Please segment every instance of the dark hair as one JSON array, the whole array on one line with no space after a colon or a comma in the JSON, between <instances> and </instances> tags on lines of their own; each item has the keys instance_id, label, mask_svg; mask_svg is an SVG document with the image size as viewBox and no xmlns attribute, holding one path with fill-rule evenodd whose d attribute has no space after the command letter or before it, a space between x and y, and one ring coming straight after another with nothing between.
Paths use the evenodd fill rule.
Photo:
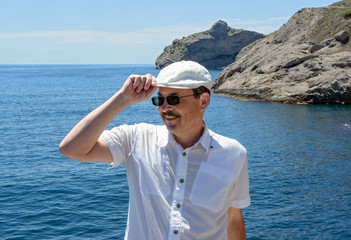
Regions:
<instances>
[{"instance_id":1,"label":"dark hair","mask_svg":"<svg viewBox=\"0 0 351 240\"><path fill-rule=\"evenodd\" d=\"M192 90L195 98L198 99L202 93L206 92L210 94L211 96L211 91L207 88L203 86L200 86L200 87L193 89Z\"/></svg>"}]
</instances>

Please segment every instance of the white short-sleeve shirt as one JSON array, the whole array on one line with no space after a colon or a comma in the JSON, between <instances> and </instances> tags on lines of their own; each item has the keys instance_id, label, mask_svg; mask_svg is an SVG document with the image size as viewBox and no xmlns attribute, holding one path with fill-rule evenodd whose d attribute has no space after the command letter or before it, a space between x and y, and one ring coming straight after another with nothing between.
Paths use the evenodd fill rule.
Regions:
<instances>
[{"instance_id":1,"label":"white short-sleeve shirt","mask_svg":"<svg viewBox=\"0 0 351 240\"><path fill-rule=\"evenodd\" d=\"M200 140L192 147L184 150L174 139L165 126L159 126L144 123L133 125L123 125L104 132L101 137L110 149L114 161L111 165L112 168L125 162L127 173L130 199L127 225L125 239L137 240L142 239L227 239L227 225L228 219L227 212L230 207L243 208L250 205L249 182L247 164L246 149L237 141L214 133L206 127Z\"/></svg>"}]
</instances>

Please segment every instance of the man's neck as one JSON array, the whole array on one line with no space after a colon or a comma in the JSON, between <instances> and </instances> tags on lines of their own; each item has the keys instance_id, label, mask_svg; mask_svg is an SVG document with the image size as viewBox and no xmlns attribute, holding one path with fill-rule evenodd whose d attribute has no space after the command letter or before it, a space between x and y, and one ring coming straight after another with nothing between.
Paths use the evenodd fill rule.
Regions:
<instances>
[{"instance_id":1,"label":"man's neck","mask_svg":"<svg viewBox=\"0 0 351 240\"><path fill-rule=\"evenodd\" d=\"M185 136L179 136L173 135L175 140L179 144L185 149L192 147L201 137L203 134L205 126L204 123L202 123L199 128L194 131L191 133L186 133Z\"/></svg>"}]
</instances>

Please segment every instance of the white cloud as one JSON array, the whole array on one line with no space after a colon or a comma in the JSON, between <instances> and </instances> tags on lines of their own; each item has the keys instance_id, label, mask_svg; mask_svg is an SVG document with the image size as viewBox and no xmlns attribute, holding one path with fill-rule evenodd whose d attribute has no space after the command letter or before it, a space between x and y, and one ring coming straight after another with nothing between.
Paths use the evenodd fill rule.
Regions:
<instances>
[{"instance_id":1,"label":"white cloud","mask_svg":"<svg viewBox=\"0 0 351 240\"><path fill-rule=\"evenodd\" d=\"M0 34L0 39L9 39L30 38L50 38L48 39L56 38L61 39L65 42L94 42L98 40L104 32L93 31L75 30L58 30L56 31L34 31L19 33L8 33Z\"/></svg>"},{"instance_id":2,"label":"white cloud","mask_svg":"<svg viewBox=\"0 0 351 240\"><path fill-rule=\"evenodd\" d=\"M242 19L238 18L230 19L227 20L228 25L232 26L239 25L274 25L284 23L287 21L288 21L289 17L282 17L278 18L269 18L261 20L255 19Z\"/></svg>"},{"instance_id":3,"label":"white cloud","mask_svg":"<svg viewBox=\"0 0 351 240\"><path fill-rule=\"evenodd\" d=\"M42 31L35 31L15 33L0 33L0 39L21 39L32 38L55 39L62 42L69 43L106 43L106 42L122 44L170 44L173 39L177 38L181 38L190 34L206 30L210 28L212 24L196 24L182 23L178 25L164 26L137 30L132 32L112 32L88 30L64 30ZM231 28L242 28L259 32L266 33L266 34L276 30L289 19L284 17L285 18L271 18L262 20L252 19L241 19L237 18L233 19L225 20Z\"/></svg>"},{"instance_id":4,"label":"white cloud","mask_svg":"<svg viewBox=\"0 0 351 240\"><path fill-rule=\"evenodd\" d=\"M242 28L266 34L268 34L279 29L279 27L280 27L289 20L289 17L280 17L278 18L269 18L260 20L256 19L242 19L238 18L230 19L226 20L229 26L233 27L234 28Z\"/></svg>"},{"instance_id":5,"label":"white cloud","mask_svg":"<svg viewBox=\"0 0 351 240\"><path fill-rule=\"evenodd\" d=\"M78 27L74 30L59 30L37 31L6 33L0 33L0 39L13 39L38 38L59 39L64 42L80 43L93 42L102 42L104 41L118 43L155 43L167 41L197 32L206 30L207 26L201 26L198 24L192 24L183 23L176 25L155 27L151 28L141 29L130 32L115 32L103 31L89 30L90 26L82 26Z\"/></svg>"},{"instance_id":6,"label":"white cloud","mask_svg":"<svg viewBox=\"0 0 351 240\"><path fill-rule=\"evenodd\" d=\"M140 30L133 32L127 32L123 33L117 32L95 31L83 30L68 30L40 31L36 31L17 33L0 33L0 39L21 39L32 38L55 39L61 40L62 42L69 43L95 43L99 42L103 43L105 42L134 44L136 43L140 44L141 43L163 43L166 41L171 41L175 38L179 38L179 36L185 36L191 33L195 32L202 31L202 29L196 28L188 28L173 26L169 27L164 27L145 29Z\"/></svg>"}]
</instances>

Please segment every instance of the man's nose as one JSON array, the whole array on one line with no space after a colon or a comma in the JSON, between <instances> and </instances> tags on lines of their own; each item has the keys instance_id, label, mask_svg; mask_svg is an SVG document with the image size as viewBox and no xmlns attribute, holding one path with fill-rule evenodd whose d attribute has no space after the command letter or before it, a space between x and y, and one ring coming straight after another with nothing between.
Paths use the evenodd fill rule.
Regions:
<instances>
[{"instance_id":1,"label":"man's nose","mask_svg":"<svg viewBox=\"0 0 351 240\"><path fill-rule=\"evenodd\" d=\"M159 107L160 110L162 111L167 110L173 108L172 105L168 104L167 100L165 99L162 105L160 106Z\"/></svg>"}]
</instances>

